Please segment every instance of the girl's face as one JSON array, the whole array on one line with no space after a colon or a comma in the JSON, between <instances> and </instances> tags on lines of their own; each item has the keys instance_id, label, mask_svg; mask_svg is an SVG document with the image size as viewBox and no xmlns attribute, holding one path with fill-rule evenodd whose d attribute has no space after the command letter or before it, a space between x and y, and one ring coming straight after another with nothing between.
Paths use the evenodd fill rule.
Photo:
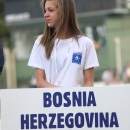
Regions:
<instances>
[{"instance_id":1,"label":"girl's face","mask_svg":"<svg viewBox=\"0 0 130 130\"><path fill-rule=\"evenodd\" d=\"M57 0L47 0L45 4L45 11L44 15L46 22L49 28L50 27L56 27L56 26L58 23L60 19L60 18L59 14L60 16L59 10L57 6Z\"/></svg>"}]
</instances>

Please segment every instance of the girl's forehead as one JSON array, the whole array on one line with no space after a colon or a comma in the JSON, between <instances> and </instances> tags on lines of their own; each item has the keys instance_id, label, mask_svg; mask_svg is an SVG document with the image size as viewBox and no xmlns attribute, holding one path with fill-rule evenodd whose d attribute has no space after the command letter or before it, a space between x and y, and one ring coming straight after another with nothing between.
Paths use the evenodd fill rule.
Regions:
<instances>
[{"instance_id":1,"label":"girl's forehead","mask_svg":"<svg viewBox=\"0 0 130 130\"><path fill-rule=\"evenodd\" d=\"M51 7L53 6L54 7L58 7L57 0L47 0L45 3L45 8L48 7L46 8Z\"/></svg>"},{"instance_id":2,"label":"girl's forehead","mask_svg":"<svg viewBox=\"0 0 130 130\"><path fill-rule=\"evenodd\" d=\"M56 5L57 7L57 0L46 0L45 5L47 5L51 4L52 5Z\"/></svg>"},{"instance_id":3,"label":"girl's forehead","mask_svg":"<svg viewBox=\"0 0 130 130\"><path fill-rule=\"evenodd\" d=\"M45 4L46 2L57 3L57 0L46 0Z\"/></svg>"}]
</instances>

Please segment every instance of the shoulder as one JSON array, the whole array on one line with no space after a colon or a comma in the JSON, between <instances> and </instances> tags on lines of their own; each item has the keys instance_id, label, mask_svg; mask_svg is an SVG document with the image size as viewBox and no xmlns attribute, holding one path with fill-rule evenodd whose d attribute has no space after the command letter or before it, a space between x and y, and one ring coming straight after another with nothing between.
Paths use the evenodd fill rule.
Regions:
<instances>
[{"instance_id":1,"label":"shoulder","mask_svg":"<svg viewBox=\"0 0 130 130\"><path fill-rule=\"evenodd\" d=\"M41 42L42 35L39 35L38 37L37 35L33 46L34 48L43 46L40 44Z\"/></svg>"},{"instance_id":2,"label":"shoulder","mask_svg":"<svg viewBox=\"0 0 130 130\"><path fill-rule=\"evenodd\" d=\"M94 41L90 38L84 35L78 37L78 41L81 46L81 44L85 45L90 46L94 44Z\"/></svg>"},{"instance_id":3,"label":"shoulder","mask_svg":"<svg viewBox=\"0 0 130 130\"><path fill-rule=\"evenodd\" d=\"M44 48L42 44L41 45L41 41L42 35L38 35L40 36L37 36L33 46L33 50L42 50Z\"/></svg>"},{"instance_id":4,"label":"shoulder","mask_svg":"<svg viewBox=\"0 0 130 130\"><path fill-rule=\"evenodd\" d=\"M38 35L40 36L36 36L36 38L35 43L40 44L42 36L43 35Z\"/></svg>"},{"instance_id":5,"label":"shoulder","mask_svg":"<svg viewBox=\"0 0 130 130\"><path fill-rule=\"evenodd\" d=\"M78 36L78 38L79 40L85 42L83 41L88 42L92 42L93 44L93 40L91 38L84 35L80 36Z\"/></svg>"}]
</instances>

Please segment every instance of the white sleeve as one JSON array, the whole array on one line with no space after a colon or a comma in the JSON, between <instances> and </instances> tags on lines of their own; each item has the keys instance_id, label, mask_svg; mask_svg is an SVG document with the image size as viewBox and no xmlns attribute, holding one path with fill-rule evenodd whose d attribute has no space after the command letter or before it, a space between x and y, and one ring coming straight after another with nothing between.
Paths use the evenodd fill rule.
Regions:
<instances>
[{"instance_id":1,"label":"white sleeve","mask_svg":"<svg viewBox=\"0 0 130 130\"><path fill-rule=\"evenodd\" d=\"M91 39L88 39L86 46L85 59L84 66L84 70L90 68L94 67L95 68L99 66L99 64L96 52L94 45L94 44Z\"/></svg>"},{"instance_id":2,"label":"white sleeve","mask_svg":"<svg viewBox=\"0 0 130 130\"><path fill-rule=\"evenodd\" d=\"M28 63L28 66L30 66L34 68L37 68L44 69L44 56L45 58L44 48L40 43L40 38L38 38L35 42L33 47L31 53Z\"/></svg>"}]
</instances>

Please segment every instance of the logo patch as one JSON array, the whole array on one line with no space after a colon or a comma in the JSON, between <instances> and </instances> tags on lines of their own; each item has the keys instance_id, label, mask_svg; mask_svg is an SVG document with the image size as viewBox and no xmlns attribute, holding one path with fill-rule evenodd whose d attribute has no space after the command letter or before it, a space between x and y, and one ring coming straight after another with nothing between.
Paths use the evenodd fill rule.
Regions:
<instances>
[{"instance_id":1,"label":"logo patch","mask_svg":"<svg viewBox=\"0 0 130 130\"><path fill-rule=\"evenodd\" d=\"M73 63L81 64L82 54L81 52L75 52L77 53L73 53L72 62Z\"/></svg>"}]
</instances>

